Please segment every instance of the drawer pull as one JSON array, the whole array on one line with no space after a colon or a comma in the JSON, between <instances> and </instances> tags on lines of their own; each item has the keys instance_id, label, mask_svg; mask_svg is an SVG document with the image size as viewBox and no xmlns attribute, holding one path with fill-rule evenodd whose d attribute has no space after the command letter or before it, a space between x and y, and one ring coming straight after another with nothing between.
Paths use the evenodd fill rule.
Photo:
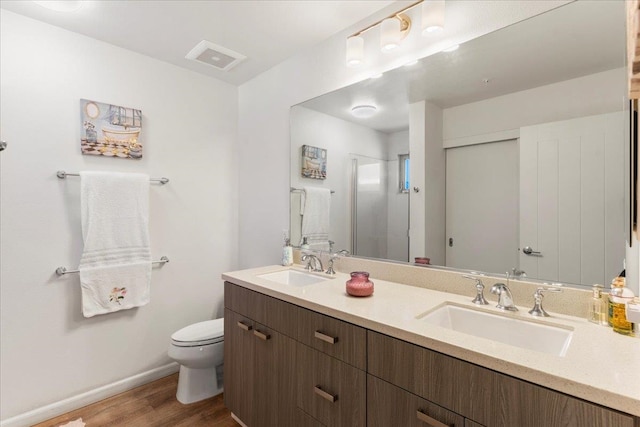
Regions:
<instances>
[{"instance_id":1,"label":"drawer pull","mask_svg":"<svg viewBox=\"0 0 640 427\"><path fill-rule=\"evenodd\" d=\"M338 340L338 337L332 337L323 333L319 331L315 331L315 335L314 333L315 338L319 339L323 341L331 344L335 344Z\"/></svg>"},{"instance_id":2,"label":"drawer pull","mask_svg":"<svg viewBox=\"0 0 640 427\"><path fill-rule=\"evenodd\" d=\"M252 326L244 323L243 321L238 321L237 324L237 326L246 331L250 331L252 328Z\"/></svg>"},{"instance_id":3,"label":"drawer pull","mask_svg":"<svg viewBox=\"0 0 640 427\"><path fill-rule=\"evenodd\" d=\"M337 395L333 395L321 389L318 385L314 387L314 392L326 400L332 403L336 401L338 397Z\"/></svg>"},{"instance_id":4,"label":"drawer pull","mask_svg":"<svg viewBox=\"0 0 640 427\"><path fill-rule=\"evenodd\" d=\"M270 335L259 331L257 330L255 330L253 331L254 335L263 340L266 341L270 339Z\"/></svg>"},{"instance_id":5,"label":"drawer pull","mask_svg":"<svg viewBox=\"0 0 640 427\"><path fill-rule=\"evenodd\" d=\"M423 422L430 426L435 427L450 427L450 426L439 421L429 416L423 412L419 410L417 412L417 418L418 420Z\"/></svg>"}]
</instances>

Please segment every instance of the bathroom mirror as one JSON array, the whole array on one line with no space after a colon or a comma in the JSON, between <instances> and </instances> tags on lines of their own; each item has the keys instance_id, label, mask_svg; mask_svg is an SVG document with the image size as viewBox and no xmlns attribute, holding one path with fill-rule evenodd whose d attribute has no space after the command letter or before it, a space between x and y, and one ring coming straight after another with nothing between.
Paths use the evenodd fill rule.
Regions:
<instances>
[{"instance_id":1,"label":"bathroom mirror","mask_svg":"<svg viewBox=\"0 0 640 427\"><path fill-rule=\"evenodd\" d=\"M576 1L468 42L455 50L426 57L411 67L405 66L291 107L291 236L294 246L301 240L300 190L305 187L320 187L332 190L329 239L334 250L348 249L356 256L411 262L417 257L429 257L432 265L517 276L576 285L606 284L622 270L625 253L625 190L628 180L625 158L628 143L625 56L625 2ZM317 180L301 177L301 148L303 144L326 149L326 180ZM372 106L367 117L352 115L353 107Z\"/></svg>"}]
</instances>

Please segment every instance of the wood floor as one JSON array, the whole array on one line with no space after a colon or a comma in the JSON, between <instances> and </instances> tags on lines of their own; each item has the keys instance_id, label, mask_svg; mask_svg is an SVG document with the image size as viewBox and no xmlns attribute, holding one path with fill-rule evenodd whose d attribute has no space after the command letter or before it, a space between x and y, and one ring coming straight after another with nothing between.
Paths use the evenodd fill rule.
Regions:
<instances>
[{"instance_id":1,"label":"wood floor","mask_svg":"<svg viewBox=\"0 0 640 427\"><path fill-rule=\"evenodd\" d=\"M178 373L172 375L93 404L68 413L38 424L32 427L56 427L80 418L86 423L86 427L161 427L203 427L207 426L224 427L236 427L240 425L231 418L230 412L224 405L222 395L184 406L177 401L175 395L177 387Z\"/></svg>"}]
</instances>

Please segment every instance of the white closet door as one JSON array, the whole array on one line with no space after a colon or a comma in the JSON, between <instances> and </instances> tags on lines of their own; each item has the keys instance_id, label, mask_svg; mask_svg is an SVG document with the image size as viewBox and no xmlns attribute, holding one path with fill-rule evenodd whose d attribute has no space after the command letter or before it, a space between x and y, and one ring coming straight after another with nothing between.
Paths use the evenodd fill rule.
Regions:
<instances>
[{"instance_id":1,"label":"white closet door","mask_svg":"<svg viewBox=\"0 0 640 427\"><path fill-rule=\"evenodd\" d=\"M446 265L450 267L502 273L518 266L518 161L517 140L504 141L446 149L447 166L446 173Z\"/></svg>"},{"instance_id":2,"label":"white closet door","mask_svg":"<svg viewBox=\"0 0 640 427\"><path fill-rule=\"evenodd\" d=\"M622 113L612 113L520 128L520 266L529 276L552 281L589 284L607 283L621 271L624 253L624 125ZM540 254L524 254L525 246Z\"/></svg>"}]
</instances>

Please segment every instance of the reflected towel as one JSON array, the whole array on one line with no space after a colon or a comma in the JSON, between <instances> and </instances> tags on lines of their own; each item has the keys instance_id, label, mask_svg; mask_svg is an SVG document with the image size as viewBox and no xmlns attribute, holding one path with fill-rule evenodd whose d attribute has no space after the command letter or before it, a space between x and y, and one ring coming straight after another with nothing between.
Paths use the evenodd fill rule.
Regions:
<instances>
[{"instance_id":1,"label":"reflected towel","mask_svg":"<svg viewBox=\"0 0 640 427\"><path fill-rule=\"evenodd\" d=\"M307 237L308 243L312 249L319 244L326 244L328 249L330 218L330 210L331 194L329 189L318 188L314 187L304 187L301 197L301 206L300 210L302 217L302 238Z\"/></svg>"},{"instance_id":2,"label":"reflected towel","mask_svg":"<svg viewBox=\"0 0 640 427\"><path fill-rule=\"evenodd\" d=\"M151 267L151 259L148 228L149 176L144 174L93 172L80 172L81 180L81 213L84 248L79 268L82 293L82 307L84 316L89 317L145 305L149 302Z\"/></svg>"}]
</instances>

